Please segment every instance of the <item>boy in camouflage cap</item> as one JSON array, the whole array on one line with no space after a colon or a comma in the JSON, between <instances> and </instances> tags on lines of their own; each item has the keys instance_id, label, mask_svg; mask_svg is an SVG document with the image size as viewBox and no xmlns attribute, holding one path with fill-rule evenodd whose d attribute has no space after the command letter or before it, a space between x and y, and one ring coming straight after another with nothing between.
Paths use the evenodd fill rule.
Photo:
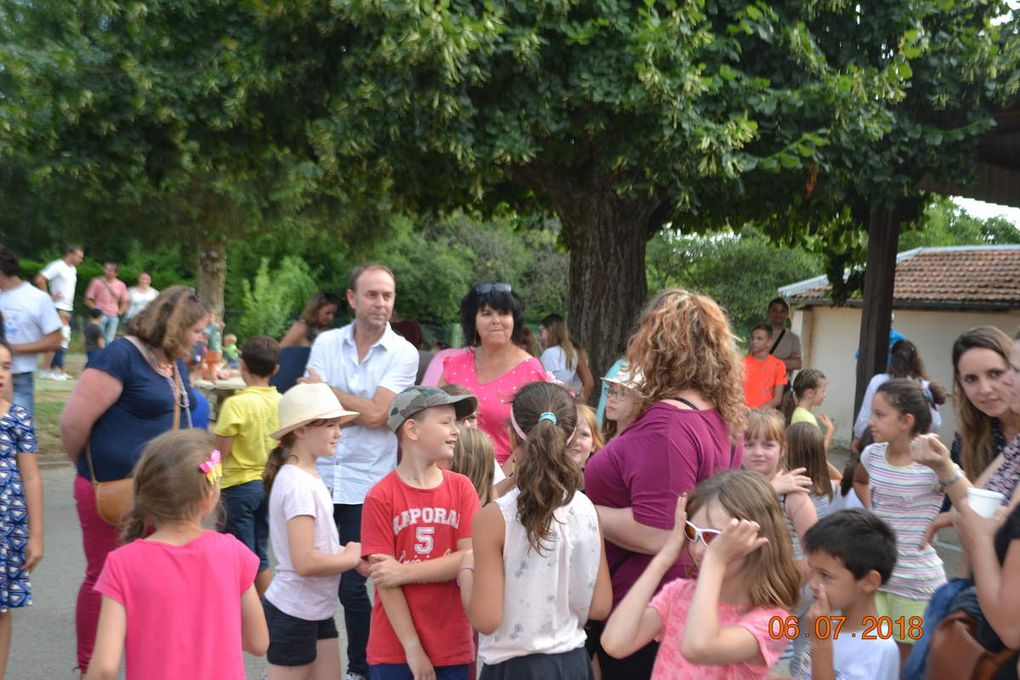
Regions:
<instances>
[{"instance_id":1,"label":"boy in camouflage cap","mask_svg":"<svg viewBox=\"0 0 1020 680\"><path fill-rule=\"evenodd\" d=\"M472 396L454 396L435 388L415 386L405 389L394 398L388 421L399 441L403 457L395 470L378 482L369 492L364 503L362 521L362 556L369 562L376 591L367 650L368 662L375 674L401 672L408 676L428 675L436 668L438 677L467 678L469 665L474 659L473 633L462 607L456 577L462 553L471 548L471 524L480 504L476 490L468 477L440 468L437 463L451 459L458 439L457 421L477 409L477 400Z\"/></svg>"}]
</instances>

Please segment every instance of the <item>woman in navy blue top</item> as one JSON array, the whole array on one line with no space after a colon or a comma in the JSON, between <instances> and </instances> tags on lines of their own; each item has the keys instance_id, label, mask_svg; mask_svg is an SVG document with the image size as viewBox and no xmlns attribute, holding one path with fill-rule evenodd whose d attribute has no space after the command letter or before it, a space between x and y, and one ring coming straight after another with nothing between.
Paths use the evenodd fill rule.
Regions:
<instances>
[{"instance_id":1,"label":"woman in navy blue top","mask_svg":"<svg viewBox=\"0 0 1020 680\"><path fill-rule=\"evenodd\" d=\"M88 364L81 376L61 416L61 435L64 448L78 469L73 491L82 531L87 571L78 595L76 614L78 667L84 673L92 653L101 599L93 590L108 553L118 546L119 528L106 523L98 516L85 449L88 445L97 480L103 482L129 477L146 444L153 438L175 427L175 413L181 429L190 427L192 410L197 399L189 384L184 359L193 344L200 339L207 321L208 309L191 288L174 286L167 289L130 321L124 337L116 339Z\"/></svg>"}]
</instances>

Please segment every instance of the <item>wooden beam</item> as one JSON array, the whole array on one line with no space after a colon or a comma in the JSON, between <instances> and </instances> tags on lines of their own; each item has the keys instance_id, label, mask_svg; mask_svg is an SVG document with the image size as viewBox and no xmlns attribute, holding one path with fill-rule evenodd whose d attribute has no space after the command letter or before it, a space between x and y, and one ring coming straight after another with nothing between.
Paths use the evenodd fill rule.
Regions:
<instances>
[{"instance_id":1,"label":"wooden beam","mask_svg":"<svg viewBox=\"0 0 1020 680\"><path fill-rule=\"evenodd\" d=\"M886 370L894 291L896 259L902 215L896 209L876 209L871 212L868 228L868 243L867 262L865 274L857 367L854 413L858 412L869 381L873 376Z\"/></svg>"}]
</instances>

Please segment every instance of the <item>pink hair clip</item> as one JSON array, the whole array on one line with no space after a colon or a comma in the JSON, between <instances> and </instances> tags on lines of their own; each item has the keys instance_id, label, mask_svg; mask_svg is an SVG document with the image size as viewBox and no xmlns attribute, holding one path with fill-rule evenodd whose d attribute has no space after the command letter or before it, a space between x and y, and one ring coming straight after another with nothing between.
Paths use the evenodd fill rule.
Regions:
<instances>
[{"instance_id":1,"label":"pink hair clip","mask_svg":"<svg viewBox=\"0 0 1020 680\"><path fill-rule=\"evenodd\" d=\"M198 468L204 473L210 484L215 485L222 475L221 454L219 450L215 449L211 452L208 460L202 463Z\"/></svg>"}]
</instances>

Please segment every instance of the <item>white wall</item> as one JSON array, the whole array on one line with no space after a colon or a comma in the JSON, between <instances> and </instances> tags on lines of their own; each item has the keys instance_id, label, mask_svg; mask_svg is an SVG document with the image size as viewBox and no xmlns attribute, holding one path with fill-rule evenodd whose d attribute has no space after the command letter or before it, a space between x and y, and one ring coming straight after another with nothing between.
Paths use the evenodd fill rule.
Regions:
<instances>
[{"instance_id":1,"label":"white wall","mask_svg":"<svg viewBox=\"0 0 1020 680\"><path fill-rule=\"evenodd\" d=\"M829 415L837 423L836 442L847 445L851 437L856 373L856 354L859 340L861 309L818 307L793 312L792 329L802 337L803 366L817 368L825 374L829 380L827 401L816 411ZM1005 312L980 312L895 310L895 327L917 345L930 378L942 384L949 394L949 399L941 409L943 423L940 433L948 442L956 431L952 392L952 373L951 354L953 341L964 331L979 325L996 325L1012 336L1020 326L1020 310Z\"/></svg>"}]
</instances>

